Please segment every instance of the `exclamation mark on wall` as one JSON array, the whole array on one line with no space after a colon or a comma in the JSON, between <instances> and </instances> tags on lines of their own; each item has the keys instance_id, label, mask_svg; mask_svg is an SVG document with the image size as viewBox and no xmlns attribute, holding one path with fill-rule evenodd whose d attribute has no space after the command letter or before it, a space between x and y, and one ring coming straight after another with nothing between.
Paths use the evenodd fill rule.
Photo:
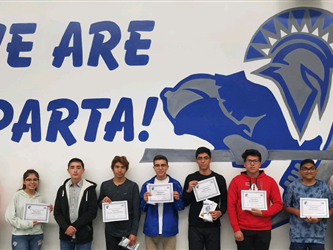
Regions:
<instances>
[{"instance_id":1,"label":"exclamation mark on wall","mask_svg":"<svg viewBox=\"0 0 333 250\"><path fill-rule=\"evenodd\" d=\"M150 124L156 109L158 98L156 97L150 97L147 99L146 106L142 123L143 126L149 126ZM139 133L139 140L142 142L146 142L149 137L149 135L147 131L144 130Z\"/></svg>"}]
</instances>

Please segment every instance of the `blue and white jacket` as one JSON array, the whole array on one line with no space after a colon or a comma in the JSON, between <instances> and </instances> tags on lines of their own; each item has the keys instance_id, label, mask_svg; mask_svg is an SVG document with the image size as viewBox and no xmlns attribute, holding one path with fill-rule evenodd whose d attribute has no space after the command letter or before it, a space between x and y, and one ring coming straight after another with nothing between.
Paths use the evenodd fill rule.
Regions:
<instances>
[{"instance_id":1,"label":"blue and white jacket","mask_svg":"<svg viewBox=\"0 0 333 250\"><path fill-rule=\"evenodd\" d=\"M169 179L169 183L173 183L173 191L177 191L180 197L177 201L175 198L173 203L164 203L163 212L163 221L162 236L165 237L173 236L178 234L178 211L184 210L184 204L181 198L182 196L182 188L179 182L168 175ZM158 222L159 224L158 211L158 205L147 204L144 198L144 193L147 192L147 184L154 184L154 180L156 176L155 176L143 184L140 194L141 202L140 207L142 211L146 212L146 216L143 231L145 235L154 237L158 236L159 232L159 227Z\"/></svg>"}]
</instances>

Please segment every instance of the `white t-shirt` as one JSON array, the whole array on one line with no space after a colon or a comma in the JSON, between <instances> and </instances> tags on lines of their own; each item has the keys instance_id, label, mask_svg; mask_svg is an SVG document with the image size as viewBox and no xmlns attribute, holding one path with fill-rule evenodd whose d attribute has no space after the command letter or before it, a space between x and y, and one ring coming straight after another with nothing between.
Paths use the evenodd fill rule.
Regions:
<instances>
[{"instance_id":1,"label":"white t-shirt","mask_svg":"<svg viewBox=\"0 0 333 250\"><path fill-rule=\"evenodd\" d=\"M162 234L163 222L163 210L164 204L162 203L158 203L158 209L159 225L159 234ZM154 184L164 184L169 182L169 178L167 175L167 178L163 180L159 180L156 178L155 177Z\"/></svg>"}]
</instances>

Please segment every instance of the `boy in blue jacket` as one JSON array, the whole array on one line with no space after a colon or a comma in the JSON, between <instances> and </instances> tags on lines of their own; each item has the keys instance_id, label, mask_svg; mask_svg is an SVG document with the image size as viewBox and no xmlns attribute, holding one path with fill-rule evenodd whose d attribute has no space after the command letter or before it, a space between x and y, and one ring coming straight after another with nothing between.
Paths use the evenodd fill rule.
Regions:
<instances>
[{"instance_id":1,"label":"boy in blue jacket","mask_svg":"<svg viewBox=\"0 0 333 250\"><path fill-rule=\"evenodd\" d=\"M162 155L156 155L153 160L153 167L156 173L155 176L143 184L140 195L141 200L140 207L142 211L146 212L146 215L143 232L145 234L146 246L147 250L157 250L159 240L162 240L163 245L163 249L174 250L176 249L176 236L178 233L178 211L183 210L184 208L184 204L181 198L182 194L182 188L179 182L166 174L169 167L167 158ZM151 196L151 192L147 192L147 184L163 184L166 183L173 183L173 194L174 202L164 203L148 204L148 197Z\"/></svg>"}]
</instances>

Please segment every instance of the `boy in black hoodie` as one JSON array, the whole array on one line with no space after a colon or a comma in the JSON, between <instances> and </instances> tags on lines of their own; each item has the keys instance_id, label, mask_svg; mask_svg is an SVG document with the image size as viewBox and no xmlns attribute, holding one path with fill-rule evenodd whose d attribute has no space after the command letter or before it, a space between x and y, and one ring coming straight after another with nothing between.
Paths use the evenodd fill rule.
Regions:
<instances>
[{"instance_id":1,"label":"boy in black hoodie","mask_svg":"<svg viewBox=\"0 0 333 250\"><path fill-rule=\"evenodd\" d=\"M68 172L72 178L67 179L61 187L58 190L54 208L54 217L59 226L60 249L65 250L75 250L75 246L77 250L90 250L93 238L92 220L96 218L98 207L96 191L95 190L97 185L95 183L82 178L82 174L84 173L84 164L82 160L77 158L72 158L68 164Z\"/></svg>"}]
</instances>

